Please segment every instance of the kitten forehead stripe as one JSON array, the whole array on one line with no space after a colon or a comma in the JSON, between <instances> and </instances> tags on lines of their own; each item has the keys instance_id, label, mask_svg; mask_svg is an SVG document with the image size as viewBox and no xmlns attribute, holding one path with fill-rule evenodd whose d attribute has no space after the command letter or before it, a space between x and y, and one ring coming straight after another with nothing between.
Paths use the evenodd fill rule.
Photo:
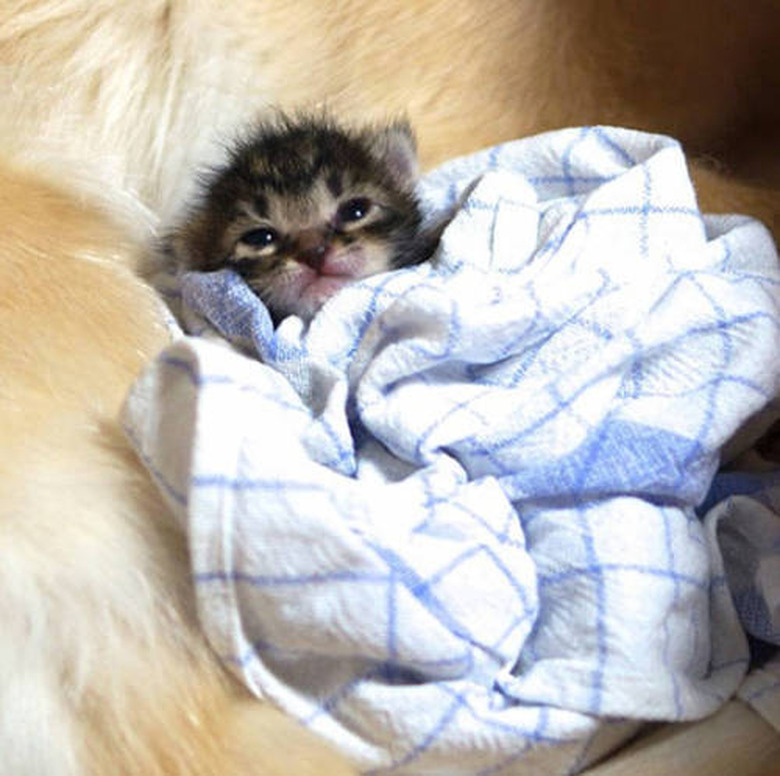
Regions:
<instances>
[{"instance_id":1,"label":"kitten forehead stripe","mask_svg":"<svg viewBox=\"0 0 780 776\"><path fill-rule=\"evenodd\" d=\"M342 179L338 172L334 171L328 175L326 181L327 185L331 192L336 197L340 197L343 191Z\"/></svg>"},{"instance_id":2,"label":"kitten forehead stripe","mask_svg":"<svg viewBox=\"0 0 780 776\"><path fill-rule=\"evenodd\" d=\"M261 193L257 193L254 198L253 204L257 215L264 218L269 216L269 209L268 200L265 194Z\"/></svg>"}]
</instances>

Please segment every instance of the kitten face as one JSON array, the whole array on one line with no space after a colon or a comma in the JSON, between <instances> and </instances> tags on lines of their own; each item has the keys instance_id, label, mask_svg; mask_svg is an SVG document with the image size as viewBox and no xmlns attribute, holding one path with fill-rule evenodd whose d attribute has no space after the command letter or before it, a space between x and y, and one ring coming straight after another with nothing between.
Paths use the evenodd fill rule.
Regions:
<instances>
[{"instance_id":1,"label":"kitten face","mask_svg":"<svg viewBox=\"0 0 780 776\"><path fill-rule=\"evenodd\" d=\"M408 127L402 123L379 130L350 131L326 121L308 119L265 126L235 150L229 164L208 183L204 198L173 238L174 249L191 269L212 270L230 266L237 270L268 307L276 321L293 312L309 320L328 298L350 281L427 259L418 239L422 219L414 193L416 166L413 137Z\"/></svg>"}]
</instances>

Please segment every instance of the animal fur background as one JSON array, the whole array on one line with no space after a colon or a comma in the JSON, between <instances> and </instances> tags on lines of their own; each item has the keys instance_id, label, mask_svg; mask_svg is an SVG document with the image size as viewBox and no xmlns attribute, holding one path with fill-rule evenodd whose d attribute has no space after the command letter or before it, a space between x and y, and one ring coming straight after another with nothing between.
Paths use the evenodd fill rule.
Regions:
<instances>
[{"instance_id":1,"label":"animal fur background","mask_svg":"<svg viewBox=\"0 0 780 776\"><path fill-rule=\"evenodd\" d=\"M135 373L166 339L157 301L133 271L156 232L190 195L194 169L219 157L221 138L271 106L326 106L349 119L407 113L417 132L424 165L520 135L569 124L616 123L669 132L681 138L693 153L721 160L693 168L705 209L746 211L778 223L776 131L780 11L771 0L628 3L615 0L389 0L383 3L258 0L5 0L0 8L0 218L0 603L0 774L12 776L345 773L348 767L271 709L250 701L229 682L201 641L194 618L183 539L172 527L153 489L128 450L116 421L117 408Z\"/></svg>"}]
</instances>

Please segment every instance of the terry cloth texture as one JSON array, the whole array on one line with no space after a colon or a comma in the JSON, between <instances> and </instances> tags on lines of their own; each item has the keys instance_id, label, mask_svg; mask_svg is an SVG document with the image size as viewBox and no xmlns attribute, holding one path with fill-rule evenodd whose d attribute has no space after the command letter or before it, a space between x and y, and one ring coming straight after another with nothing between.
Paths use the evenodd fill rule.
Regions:
<instances>
[{"instance_id":1,"label":"terry cloth texture","mask_svg":"<svg viewBox=\"0 0 780 776\"><path fill-rule=\"evenodd\" d=\"M609 128L582 128L525 139L451 162L425 178L420 188L430 214L458 206L433 262L360 281L332 298L307 328L293 316L274 330L265 308L234 273L186 274L180 281L183 320L190 334L165 351L135 385L126 405L126 430L170 502L189 542L200 617L211 645L255 694L269 698L354 757L363 769L380 773L503 774L575 772L632 732L640 720L687 720L709 714L736 692L746 672L749 648L728 588L751 589L750 574L724 569L717 517L703 521L697 516L719 464L719 451L736 430L776 394L780 377L780 276L773 242L763 226L746 218L701 216L679 146L668 138ZM778 575L769 576L766 611L776 608Z\"/></svg>"}]
</instances>

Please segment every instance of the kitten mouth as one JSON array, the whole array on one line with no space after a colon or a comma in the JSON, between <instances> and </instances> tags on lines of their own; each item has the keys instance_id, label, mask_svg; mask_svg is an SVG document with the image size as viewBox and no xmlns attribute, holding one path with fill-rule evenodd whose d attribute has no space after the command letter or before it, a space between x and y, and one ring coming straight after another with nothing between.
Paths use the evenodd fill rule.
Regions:
<instances>
[{"instance_id":1,"label":"kitten mouth","mask_svg":"<svg viewBox=\"0 0 780 776\"><path fill-rule=\"evenodd\" d=\"M316 267L298 260L294 264L284 283L277 286L269 305L278 316L295 313L308 321L333 296L344 287L365 276L366 260L363 250L347 248L342 250L329 250Z\"/></svg>"},{"instance_id":2,"label":"kitten mouth","mask_svg":"<svg viewBox=\"0 0 780 776\"><path fill-rule=\"evenodd\" d=\"M299 289L301 303L313 313L317 310L331 297L347 285L361 277L364 264L361 251L330 251L324 258L320 266L315 270L308 267Z\"/></svg>"},{"instance_id":3,"label":"kitten mouth","mask_svg":"<svg viewBox=\"0 0 780 776\"><path fill-rule=\"evenodd\" d=\"M318 274L300 285L293 309L304 319L311 319L318 310L332 297L343 288L353 282L354 277L346 275L332 275Z\"/></svg>"}]
</instances>

